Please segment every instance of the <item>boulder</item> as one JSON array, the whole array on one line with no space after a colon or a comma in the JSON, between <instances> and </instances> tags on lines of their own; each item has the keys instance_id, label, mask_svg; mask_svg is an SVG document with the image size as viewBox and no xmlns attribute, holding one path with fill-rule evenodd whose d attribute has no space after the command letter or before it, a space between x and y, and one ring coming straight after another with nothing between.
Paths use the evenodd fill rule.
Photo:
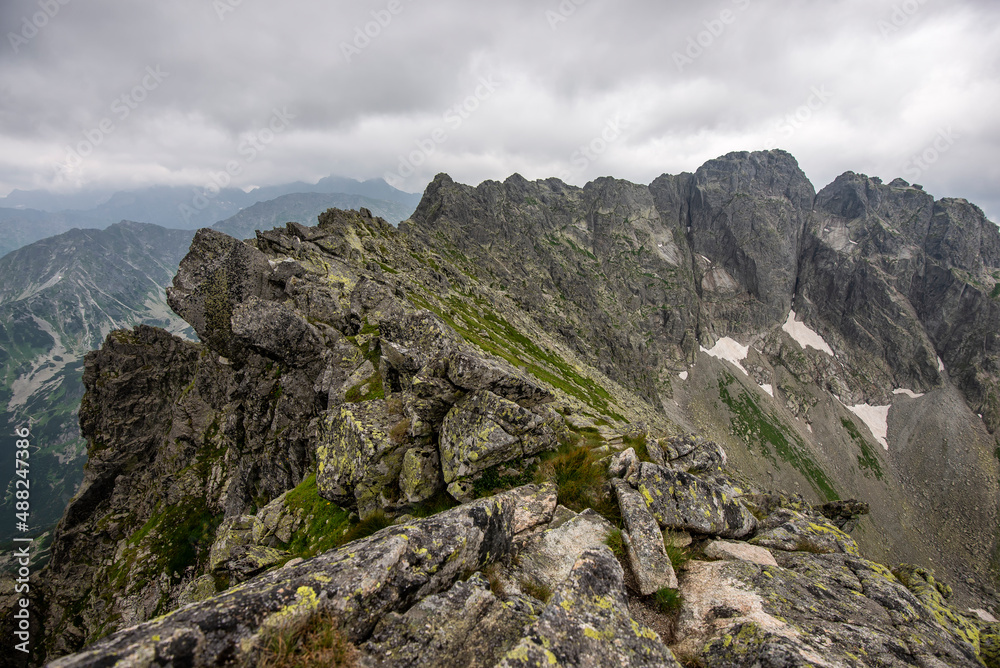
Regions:
<instances>
[{"instance_id":1,"label":"boulder","mask_svg":"<svg viewBox=\"0 0 1000 668\"><path fill-rule=\"evenodd\" d=\"M324 342L317 329L291 308L281 303L251 297L233 308L230 325L233 333L243 343L252 347L267 357L278 360L291 367L304 367L312 365L320 359L324 348Z\"/></svg>"},{"instance_id":2,"label":"boulder","mask_svg":"<svg viewBox=\"0 0 1000 668\"><path fill-rule=\"evenodd\" d=\"M707 558L719 560L737 560L746 561L766 566L778 566L773 556L767 549L744 542L715 540L707 544L702 550Z\"/></svg>"},{"instance_id":3,"label":"boulder","mask_svg":"<svg viewBox=\"0 0 1000 668\"><path fill-rule=\"evenodd\" d=\"M678 579L683 603L677 622L674 651L681 655L696 657L702 665L742 668L789 666L964 666L971 668L979 664L972 646L953 637L936 622L932 614L884 567L847 554L778 553L779 566L764 566L744 560L706 562L692 561Z\"/></svg>"},{"instance_id":4,"label":"boulder","mask_svg":"<svg viewBox=\"0 0 1000 668\"><path fill-rule=\"evenodd\" d=\"M854 499L833 501L812 508L828 519L839 529L849 533L855 527L859 518L870 513L869 504Z\"/></svg>"},{"instance_id":5,"label":"boulder","mask_svg":"<svg viewBox=\"0 0 1000 668\"><path fill-rule=\"evenodd\" d=\"M802 551L825 554L842 553L859 556L859 552L856 542L847 534L841 531L829 521L821 517L811 517L790 509L778 509L765 520L762 531L750 540L751 544L768 548L787 551Z\"/></svg>"},{"instance_id":6,"label":"boulder","mask_svg":"<svg viewBox=\"0 0 1000 668\"><path fill-rule=\"evenodd\" d=\"M253 246L211 229L201 229L195 235L189 252L181 262L173 283L166 291L168 303L173 310L191 325L201 340L220 355L231 358L235 351L231 320L236 307L254 297L269 297L273 294L268 284L272 271L267 257Z\"/></svg>"},{"instance_id":7,"label":"boulder","mask_svg":"<svg viewBox=\"0 0 1000 668\"><path fill-rule=\"evenodd\" d=\"M577 559L564 583L559 587L537 621L528 628L526 634L498 665L502 668L545 666L650 666L679 668L680 664L655 632L630 618L621 566L606 545L586 551Z\"/></svg>"},{"instance_id":8,"label":"boulder","mask_svg":"<svg viewBox=\"0 0 1000 668\"><path fill-rule=\"evenodd\" d=\"M448 379L456 386L470 391L485 390L528 408L553 401L555 396L536 381L504 361L473 354L467 351L461 351L452 355L448 361Z\"/></svg>"},{"instance_id":9,"label":"boulder","mask_svg":"<svg viewBox=\"0 0 1000 668\"><path fill-rule=\"evenodd\" d=\"M440 441L442 471L447 484L462 478L468 478L489 467L554 448L557 444L557 415L550 411L539 414L486 390L477 390L459 400L447 414L441 426Z\"/></svg>"},{"instance_id":10,"label":"boulder","mask_svg":"<svg viewBox=\"0 0 1000 668\"><path fill-rule=\"evenodd\" d=\"M400 491L408 503L418 503L430 499L443 488L441 477L440 455L437 448L431 445L410 448L404 455L399 480Z\"/></svg>"},{"instance_id":11,"label":"boulder","mask_svg":"<svg viewBox=\"0 0 1000 668\"><path fill-rule=\"evenodd\" d=\"M520 640L524 628L536 620L540 609L527 597L515 597L502 601L491 592L489 583L479 572L467 580L457 582L446 593L426 597L403 614L391 612L380 621L369 641L362 646L362 651L383 668L419 666L433 666L443 668L492 668Z\"/></svg>"},{"instance_id":12,"label":"boulder","mask_svg":"<svg viewBox=\"0 0 1000 668\"><path fill-rule=\"evenodd\" d=\"M550 520L556 504L543 506L530 500L541 492L548 499L548 492L529 485L404 525L390 527L341 548L291 566L274 570L206 601L190 605L171 614L115 633L82 651L51 663L60 668L116 665L185 665L193 667L254 663L255 648L277 630L321 614L330 614L352 643L370 637L378 622L390 612L408 610L421 599L450 589L464 571L477 570L508 555L516 535L514 529L517 509L538 508L526 530ZM526 523L528 518L522 514L519 521Z\"/></svg>"},{"instance_id":13,"label":"boulder","mask_svg":"<svg viewBox=\"0 0 1000 668\"><path fill-rule=\"evenodd\" d=\"M677 588L677 580L670 560L666 553L663 536L655 519L652 515L641 494L625 481L617 479L613 483L627 533L626 545L630 564L642 595L650 595L664 587L673 589Z\"/></svg>"},{"instance_id":14,"label":"boulder","mask_svg":"<svg viewBox=\"0 0 1000 668\"><path fill-rule=\"evenodd\" d=\"M608 476L611 478L627 478L638 470L640 462L634 449L631 447L623 451L612 456L608 465Z\"/></svg>"},{"instance_id":15,"label":"boulder","mask_svg":"<svg viewBox=\"0 0 1000 668\"><path fill-rule=\"evenodd\" d=\"M585 551L602 545L613 528L610 523L591 509L587 509L559 526L545 531L521 550L518 562L518 575L533 583L553 590L562 583L569 574L578 558Z\"/></svg>"},{"instance_id":16,"label":"boulder","mask_svg":"<svg viewBox=\"0 0 1000 668\"><path fill-rule=\"evenodd\" d=\"M658 440L658 446L663 452L666 466L678 470L693 473L713 472L724 468L727 463L727 457L724 450L715 442L690 435Z\"/></svg>"},{"instance_id":17,"label":"boulder","mask_svg":"<svg viewBox=\"0 0 1000 668\"><path fill-rule=\"evenodd\" d=\"M406 446L393 440L390 433L399 416L390 415L384 399L338 406L323 413L316 422L317 487L321 496L340 505L356 506L362 516L391 505L397 500L399 478Z\"/></svg>"},{"instance_id":18,"label":"boulder","mask_svg":"<svg viewBox=\"0 0 1000 668\"><path fill-rule=\"evenodd\" d=\"M731 498L722 487L691 474L648 463L643 461L638 472L629 480L639 491L662 528L678 529L730 538L740 538L752 533L757 528L757 521L738 499Z\"/></svg>"}]
</instances>

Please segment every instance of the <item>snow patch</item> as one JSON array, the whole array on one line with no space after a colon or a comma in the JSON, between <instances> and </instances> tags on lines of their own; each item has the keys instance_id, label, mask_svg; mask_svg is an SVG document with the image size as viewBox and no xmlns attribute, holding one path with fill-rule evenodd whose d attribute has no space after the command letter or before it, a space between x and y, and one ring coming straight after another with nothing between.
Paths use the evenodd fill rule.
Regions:
<instances>
[{"instance_id":1,"label":"snow patch","mask_svg":"<svg viewBox=\"0 0 1000 668\"><path fill-rule=\"evenodd\" d=\"M888 425L888 414L891 406L872 406L868 404L855 405L847 408L862 419L878 443L882 445L885 450L889 450L887 439Z\"/></svg>"},{"instance_id":2,"label":"snow patch","mask_svg":"<svg viewBox=\"0 0 1000 668\"><path fill-rule=\"evenodd\" d=\"M759 386L768 394L772 397L774 397L774 393L772 385L768 384L763 384Z\"/></svg>"},{"instance_id":3,"label":"snow patch","mask_svg":"<svg viewBox=\"0 0 1000 668\"><path fill-rule=\"evenodd\" d=\"M908 389L901 388L899 389L895 389L893 392L894 395L905 395L911 398L916 399L923 397L925 393L916 393Z\"/></svg>"},{"instance_id":4,"label":"snow patch","mask_svg":"<svg viewBox=\"0 0 1000 668\"><path fill-rule=\"evenodd\" d=\"M782 326L783 331L789 334L802 348L811 347L834 357L833 351L821 336L803 323L795 320L796 316L794 310L791 310L786 321Z\"/></svg>"},{"instance_id":5,"label":"snow patch","mask_svg":"<svg viewBox=\"0 0 1000 668\"><path fill-rule=\"evenodd\" d=\"M807 423L806 426L806 428L809 433L813 433L813 429L811 425L812 424Z\"/></svg>"},{"instance_id":6,"label":"snow patch","mask_svg":"<svg viewBox=\"0 0 1000 668\"><path fill-rule=\"evenodd\" d=\"M938 364L938 371L941 372L945 372L946 369L943 360L939 357L937 358Z\"/></svg>"},{"instance_id":7,"label":"snow patch","mask_svg":"<svg viewBox=\"0 0 1000 668\"><path fill-rule=\"evenodd\" d=\"M737 341L729 337L725 337L718 340L711 350L701 347L701 351L719 359L729 361L742 371L745 375L749 375L745 368L742 366L741 362L746 359L749 351L749 347L740 345Z\"/></svg>"},{"instance_id":8,"label":"snow patch","mask_svg":"<svg viewBox=\"0 0 1000 668\"><path fill-rule=\"evenodd\" d=\"M679 377L682 381L686 381L689 377L689 373L686 371L679 373Z\"/></svg>"}]
</instances>

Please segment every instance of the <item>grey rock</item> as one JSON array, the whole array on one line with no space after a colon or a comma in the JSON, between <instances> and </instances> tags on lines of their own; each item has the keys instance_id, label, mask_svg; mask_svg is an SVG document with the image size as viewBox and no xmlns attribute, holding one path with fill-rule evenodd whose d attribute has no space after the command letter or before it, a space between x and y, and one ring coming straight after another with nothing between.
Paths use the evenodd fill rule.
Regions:
<instances>
[{"instance_id":1,"label":"grey rock","mask_svg":"<svg viewBox=\"0 0 1000 668\"><path fill-rule=\"evenodd\" d=\"M534 622L541 610L527 597L518 597L502 602L490 590L490 585L481 574L477 573L467 580L457 582L445 593L426 597L404 613L389 613L377 625L372 636L361 648L377 665L386 668L401 666L420 666L448 668L492 668L521 637L525 627Z\"/></svg>"},{"instance_id":2,"label":"grey rock","mask_svg":"<svg viewBox=\"0 0 1000 668\"><path fill-rule=\"evenodd\" d=\"M625 594L622 568L607 547L601 547L584 552L575 563L567 579L556 591L549 604L516 647L510 651L499 665L504 668L555 665L580 666L680 666L670 651L655 632L631 619Z\"/></svg>"},{"instance_id":3,"label":"grey rock","mask_svg":"<svg viewBox=\"0 0 1000 668\"><path fill-rule=\"evenodd\" d=\"M640 465L640 471L628 481L639 491L662 528L677 529L730 538L740 538L752 533L757 528L757 521L739 500L728 496L724 488L694 475L645 462Z\"/></svg>"},{"instance_id":4,"label":"grey rock","mask_svg":"<svg viewBox=\"0 0 1000 668\"><path fill-rule=\"evenodd\" d=\"M677 579L670 560L666 553L663 536L656 521L642 497L633 487L623 480L615 480L613 484L627 533L627 551L632 571L635 575L641 595L650 595L664 587L673 589L677 588Z\"/></svg>"},{"instance_id":5,"label":"grey rock","mask_svg":"<svg viewBox=\"0 0 1000 668\"><path fill-rule=\"evenodd\" d=\"M466 505L408 525L390 527L343 548L264 575L202 603L190 605L174 614L119 632L89 647L86 651L52 662L59 668L139 662L199 666L215 665L228 661L252 659L255 647L275 626L305 620L318 613L329 613L338 620L353 643L370 637L378 622L390 612L410 609L419 600L449 589L465 569L479 569L509 554L514 536L514 508L539 491L531 485Z\"/></svg>"},{"instance_id":6,"label":"grey rock","mask_svg":"<svg viewBox=\"0 0 1000 668\"><path fill-rule=\"evenodd\" d=\"M820 517L810 517L789 509L778 509L765 520L763 530L750 540L751 544L773 549L789 551L803 551L828 554L837 553L844 553L856 556L860 555L856 542L848 535L836 527L827 519Z\"/></svg>"},{"instance_id":7,"label":"grey rock","mask_svg":"<svg viewBox=\"0 0 1000 668\"><path fill-rule=\"evenodd\" d=\"M552 590L559 586L569 574L580 555L587 550L603 545L606 538L613 528L609 522L592 510L588 509L555 528L548 529L526 545L519 554L517 573L523 578Z\"/></svg>"},{"instance_id":8,"label":"grey rock","mask_svg":"<svg viewBox=\"0 0 1000 668\"><path fill-rule=\"evenodd\" d=\"M440 439L441 463L445 482L449 484L460 478L468 478L489 467L553 448L557 445L557 416L551 412L536 413L486 390L477 390L462 398L449 412L442 423Z\"/></svg>"}]
</instances>

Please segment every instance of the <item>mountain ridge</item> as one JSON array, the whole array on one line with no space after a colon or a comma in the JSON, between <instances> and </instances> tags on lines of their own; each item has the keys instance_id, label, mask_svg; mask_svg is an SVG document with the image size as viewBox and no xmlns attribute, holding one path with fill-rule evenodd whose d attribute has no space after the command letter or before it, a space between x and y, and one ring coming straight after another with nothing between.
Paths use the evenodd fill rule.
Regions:
<instances>
[{"instance_id":1,"label":"mountain ridge","mask_svg":"<svg viewBox=\"0 0 1000 668\"><path fill-rule=\"evenodd\" d=\"M934 199L899 180L888 184L852 173L816 193L790 154L773 152L728 154L692 174L664 175L647 186L606 178L580 188L552 179L530 182L516 176L471 187L437 176L411 218L395 229L369 212L326 211L315 228L292 223L243 243L213 230L199 230L167 296L171 306L197 331L202 344L188 343L150 327L110 333L101 350L88 355L81 423L91 448L86 480L56 533L44 612L50 652L69 653L119 627L140 623L193 600L239 601L238 582L287 584L321 563L343 562L322 526L350 527L380 510L399 517L400 527L367 544L377 551L432 499L467 503L448 518L474 513L475 497L546 474L560 456L603 457L609 480L584 491L590 512L653 513L660 528L688 531L702 550L714 536L766 545L782 569L820 581L813 550L919 564L887 576L873 566L836 562L872 586L936 587L929 566L950 583L951 605L997 610L998 494L995 377L997 228L967 202ZM809 504L842 503L848 495L867 502L872 514L844 538L826 528ZM677 497L670 482L705 490L691 508L672 509L657 497ZM694 573L719 568L700 556L679 581L680 592L695 601ZM151 642L153 622L98 647ZM970 650L942 650L954 666L981 654L965 631ZM350 633L354 642L385 638L367 621ZM720 622L730 635L689 636L729 647L740 630ZM318 554L287 579L273 565ZM807 542L802 531L835 535L836 548ZM734 576L759 591L764 574ZM189 534L171 530L181 516L193 518ZM568 597L577 582L545 581ZM337 583L322 606L342 606ZM802 494L798 501L765 492L775 488ZM621 528L636 542L643 531L629 523ZM583 552L582 562L603 563L604 556ZM472 570L488 566L488 549ZM571 503L559 481L559 503ZM417 601L402 597L400 614Z\"/></svg>"}]
</instances>

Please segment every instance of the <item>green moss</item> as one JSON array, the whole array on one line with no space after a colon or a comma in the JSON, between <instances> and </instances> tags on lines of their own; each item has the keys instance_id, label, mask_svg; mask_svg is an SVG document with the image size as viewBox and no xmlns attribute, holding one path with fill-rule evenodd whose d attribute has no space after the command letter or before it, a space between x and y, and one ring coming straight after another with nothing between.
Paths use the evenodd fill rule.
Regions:
<instances>
[{"instance_id":1,"label":"green moss","mask_svg":"<svg viewBox=\"0 0 1000 668\"><path fill-rule=\"evenodd\" d=\"M340 539L349 526L349 513L335 504L319 496L315 474L308 477L294 489L288 492L285 498L285 505L292 513L296 512L305 520L284 548L295 556L309 557L337 547Z\"/></svg>"},{"instance_id":2,"label":"green moss","mask_svg":"<svg viewBox=\"0 0 1000 668\"><path fill-rule=\"evenodd\" d=\"M844 418L841 421L843 426L848 432L854 442L858 445L862 452L857 457L858 466L867 477L873 477L881 481L885 478L879 461L875 453L853 422L848 419Z\"/></svg>"},{"instance_id":3,"label":"green moss","mask_svg":"<svg viewBox=\"0 0 1000 668\"><path fill-rule=\"evenodd\" d=\"M802 474L819 495L829 501L836 500L840 498L828 477L810 456L804 443L774 415L765 413L750 394L741 390L738 397L733 397L728 388L736 379L726 372L719 379L718 385L720 397L730 410L734 435L741 437L750 445L758 448L760 454L776 464L775 454Z\"/></svg>"}]
</instances>

